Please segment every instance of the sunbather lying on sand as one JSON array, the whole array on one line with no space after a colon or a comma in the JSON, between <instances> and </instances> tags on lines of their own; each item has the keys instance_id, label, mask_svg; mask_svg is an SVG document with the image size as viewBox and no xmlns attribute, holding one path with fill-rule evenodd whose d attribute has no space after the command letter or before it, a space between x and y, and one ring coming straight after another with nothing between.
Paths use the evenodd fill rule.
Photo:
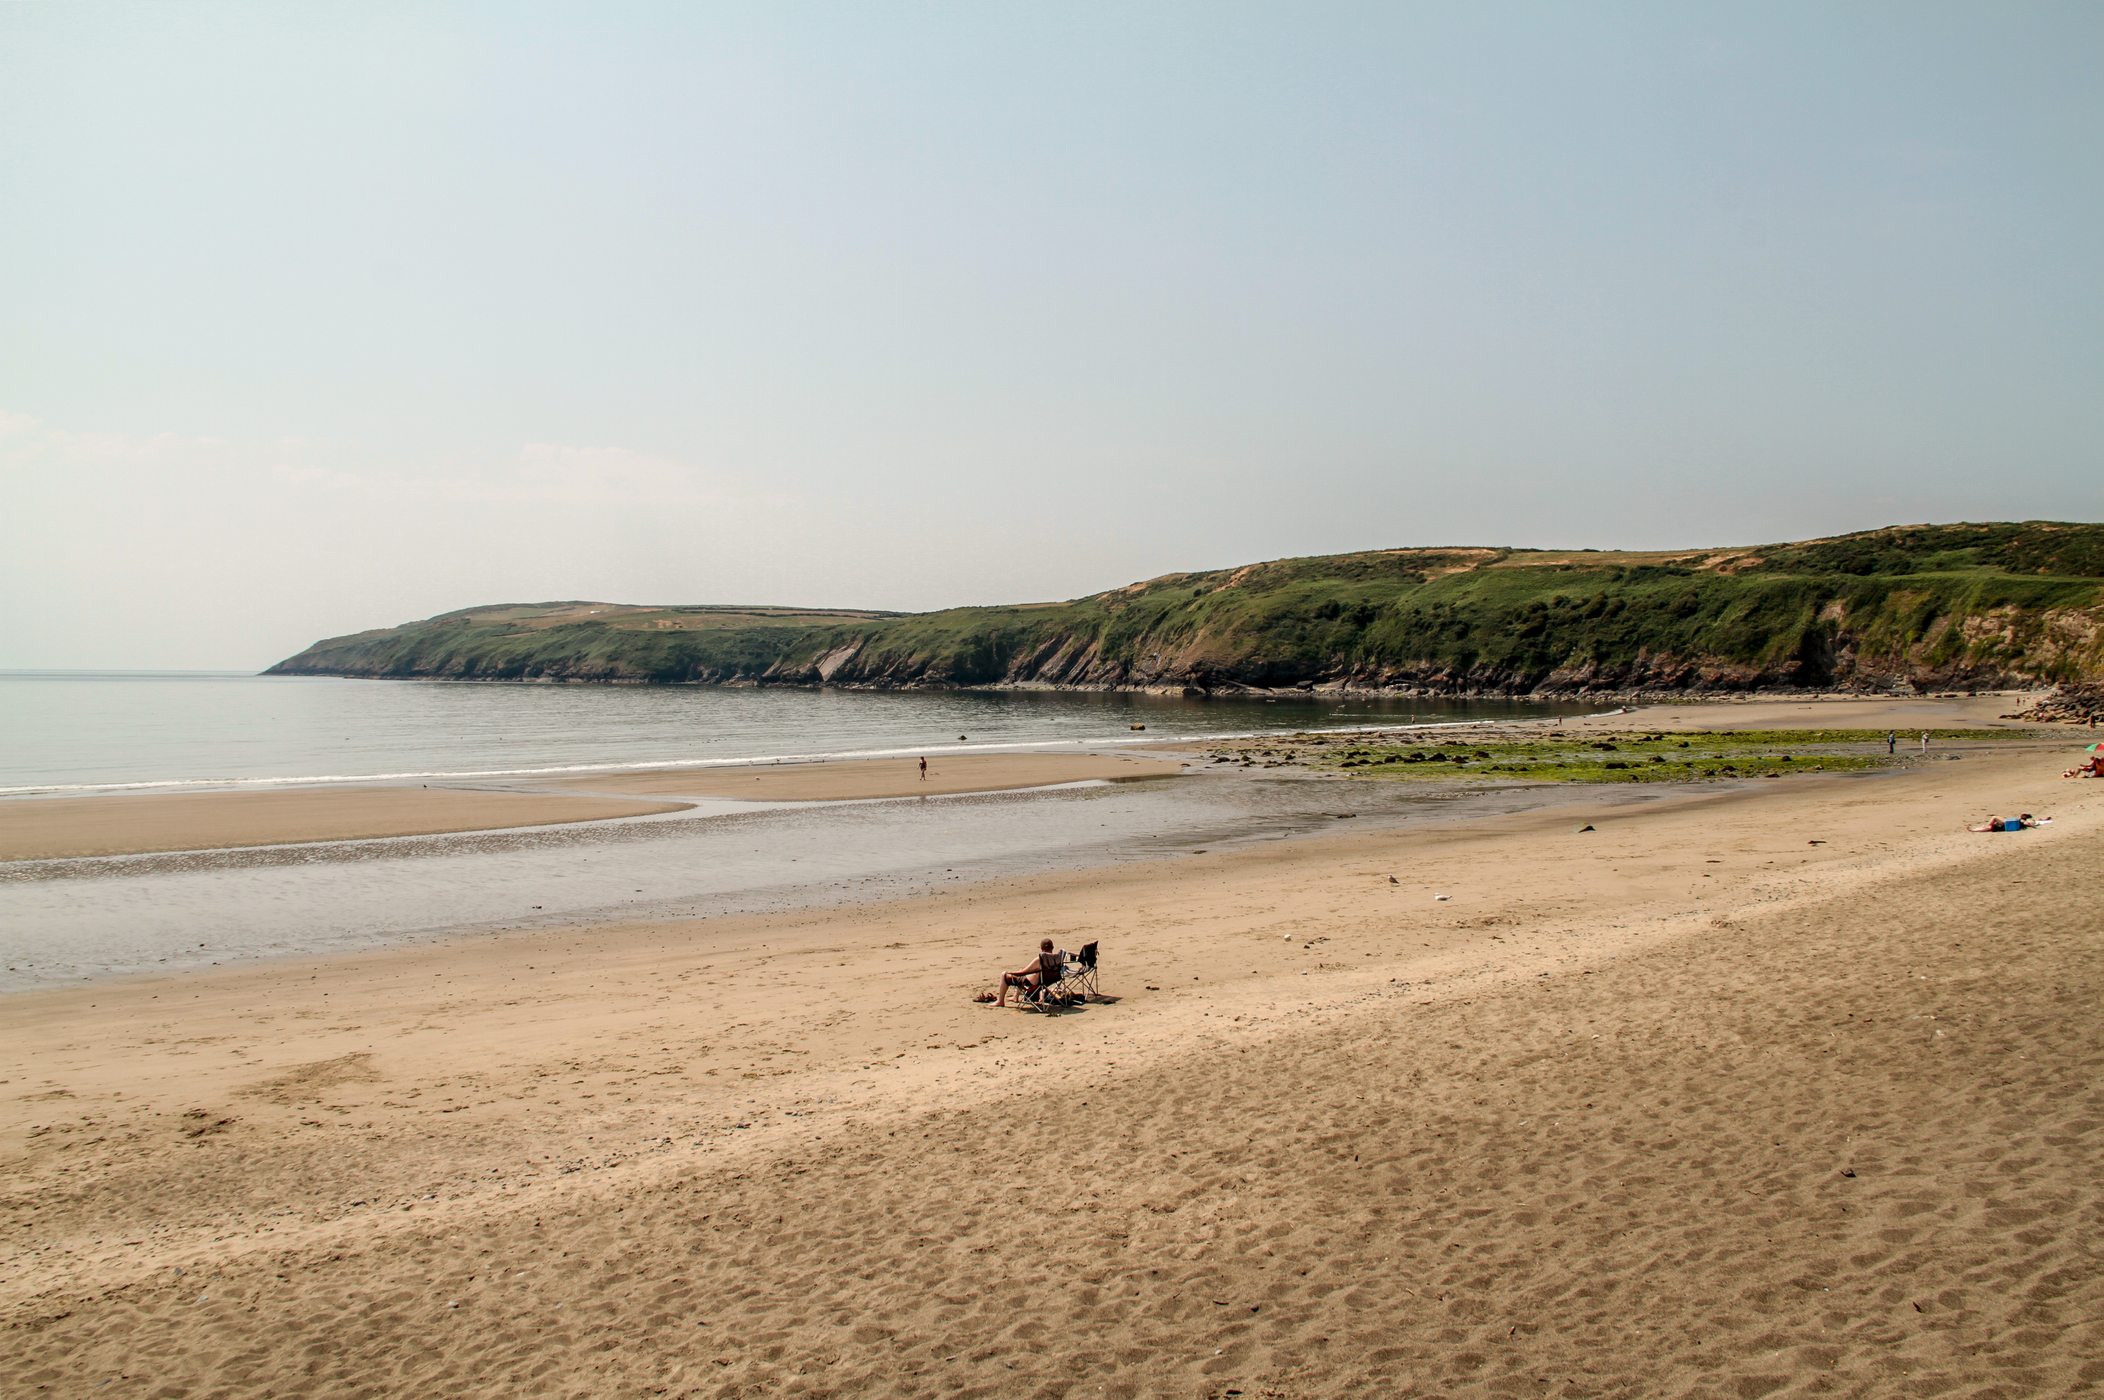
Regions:
<instances>
[{"instance_id":1,"label":"sunbather lying on sand","mask_svg":"<svg viewBox=\"0 0 2104 1400\"><path fill-rule=\"evenodd\" d=\"M2011 832L2034 827L2039 824L2032 814L2024 813L2017 817L2007 819L1991 817L1983 824L1970 826L1969 830L1976 832Z\"/></svg>"}]
</instances>

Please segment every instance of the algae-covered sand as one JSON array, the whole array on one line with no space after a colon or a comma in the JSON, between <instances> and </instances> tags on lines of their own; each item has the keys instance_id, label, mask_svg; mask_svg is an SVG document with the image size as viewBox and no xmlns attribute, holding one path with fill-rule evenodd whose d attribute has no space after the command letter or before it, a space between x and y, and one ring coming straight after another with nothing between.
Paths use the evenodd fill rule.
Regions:
<instances>
[{"instance_id":1,"label":"algae-covered sand","mask_svg":"<svg viewBox=\"0 0 2104 1400\"><path fill-rule=\"evenodd\" d=\"M1980 746L2013 742L2007 731L1976 729L1926 730L1929 750L1920 747L1924 731L1911 732L1903 746L1877 731L1841 729L1777 729L1721 731L1613 731L1566 735L1486 730L1453 737L1300 734L1284 739L1245 740L1209 747L1213 764L1302 768L1351 776L1414 781L1532 781L1610 783L1687 782L1895 768L1919 760L1932 750L1938 758Z\"/></svg>"}]
</instances>

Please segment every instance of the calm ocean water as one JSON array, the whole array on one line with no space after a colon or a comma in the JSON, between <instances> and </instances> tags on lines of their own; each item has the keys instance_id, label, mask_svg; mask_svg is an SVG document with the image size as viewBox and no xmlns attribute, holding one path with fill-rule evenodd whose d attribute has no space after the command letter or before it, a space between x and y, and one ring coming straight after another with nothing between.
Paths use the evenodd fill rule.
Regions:
<instances>
[{"instance_id":1,"label":"calm ocean water","mask_svg":"<svg viewBox=\"0 0 2104 1400\"><path fill-rule=\"evenodd\" d=\"M0 795L397 778L461 778L599 768L640 768L779 758L1104 743L1316 728L1442 723L1579 709L1492 702L1377 701L1328 699L1198 700L1133 695L947 692L917 693L374 681L200 672L0 672Z\"/></svg>"}]
</instances>

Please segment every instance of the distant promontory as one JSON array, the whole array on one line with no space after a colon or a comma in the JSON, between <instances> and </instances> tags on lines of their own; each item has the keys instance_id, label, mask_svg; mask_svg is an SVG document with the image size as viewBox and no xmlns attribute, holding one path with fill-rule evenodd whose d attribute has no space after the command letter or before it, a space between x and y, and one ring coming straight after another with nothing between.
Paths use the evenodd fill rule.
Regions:
<instances>
[{"instance_id":1,"label":"distant promontory","mask_svg":"<svg viewBox=\"0 0 2104 1400\"><path fill-rule=\"evenodd\" d=\"M315 643L266 674L530 681L791 685L894 689L1032 686L1218 692L1320 688L1443 695L1533 695L1793 689L1932 690L2094 682L2104 678L2104 525L2028 522L1897 527L1774 546L1633 553L1464 547L1397 549L1283 560L1158 578L1066 602L961 608L929 613L566 602L483 606Z\"/></svg>"}]
</instances>

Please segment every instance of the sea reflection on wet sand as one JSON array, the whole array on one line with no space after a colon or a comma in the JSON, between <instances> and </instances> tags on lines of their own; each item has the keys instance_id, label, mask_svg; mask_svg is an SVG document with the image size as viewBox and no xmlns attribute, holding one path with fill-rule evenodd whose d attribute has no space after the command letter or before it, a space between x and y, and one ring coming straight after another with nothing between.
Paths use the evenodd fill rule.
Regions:
<instances>
[{"instance_id":1,"label":"sea reflection on wet sand","mask_svg":"<svg viewBox=\"0 0 2104 1400\"><path fill-rule=\"evenodd\" d=\"M1518 809L1569 799L1557 788L1463 793L1249 775L1195 774L1138 784L1089 783L1033 791L815 804L708 801L686 811L557 827L0 865L0 990L18 990L108 975L175 970L260 957L351 951L453 934L608 921L688 919L905 897L970 880L1140 859L1319 830L1345 817L1387 826Z\"/></svg>"}]
</instances>

